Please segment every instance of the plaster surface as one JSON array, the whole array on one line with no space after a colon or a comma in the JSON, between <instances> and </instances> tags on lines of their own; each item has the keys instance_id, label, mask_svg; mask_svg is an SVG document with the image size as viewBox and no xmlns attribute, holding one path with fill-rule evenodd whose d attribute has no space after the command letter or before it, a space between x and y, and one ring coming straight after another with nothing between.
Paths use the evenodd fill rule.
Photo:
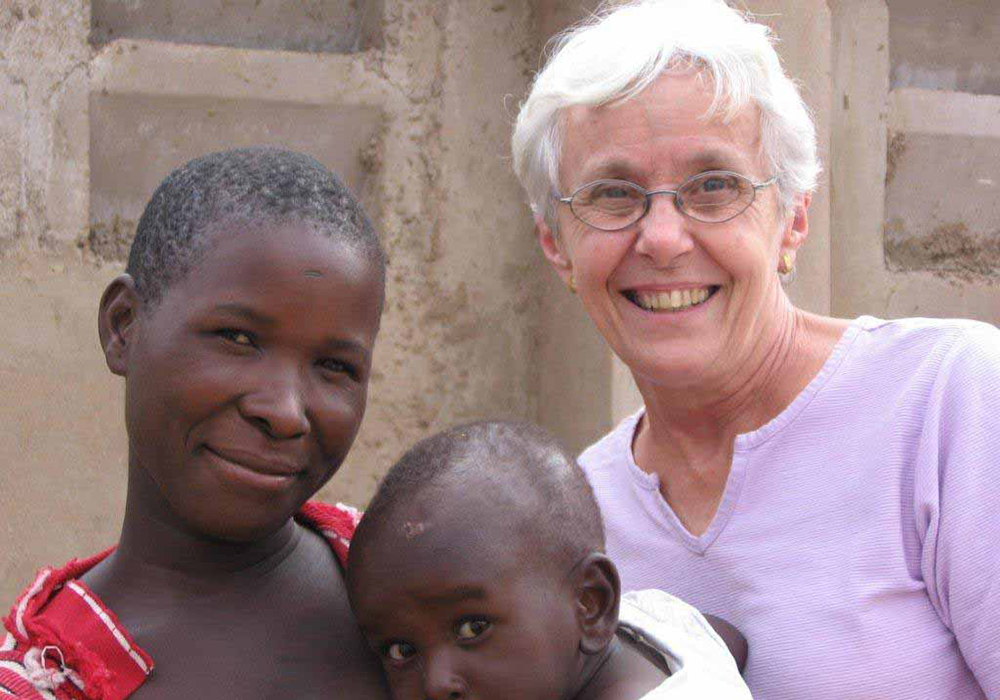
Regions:
<instances>
[{"instance_id":1,"label":"plaster surface","mask_svg":"<svg viewBox=\"0 0 1000 700\"><path fill-rule=\"evenodd\" d=\"M370 46L377 38L381 16L381 1L374 0L93 0L90 41L98 45L119 38L151 39L186 44L220 45L256 49L276 49L314 52L349 53Z\"/></svg>"},{"instance_id":2,"label":"plaster surface","mask_svg":"<svg viewBox=\"0 0 1000 700\"><path fill-rule=\"evenodd\" d=\"M833 193L832 301L834 315L849 317L865 314L889 318L906 316L965 317L1000 324L1000 277L978 261L973 270L967 261L987 258L992 245L991 225L992 215L980 206L991 198L987 195L971 203L982 210L966 210L956 219L954 209L943 208L933 212L949 230L930 231L931 240L920 240L923 223L899 226L900 221L917 222L928 198L946 201L932 192L945 181L957 197L975 197L985 187L977 181L991 178L961 159L977 143L979 148L995 150L997 98L950 91L890 87L890 11L883 0L831 0L834 40L832 189ZM900 255L898 242L909 237L909 250L923 248L920 256ZM963 239L962 225L969 230L984 227L972 242ZM944 138L960 150L946 155L940 149ZM896 183L899 178L911 185L906 192ZM908 141L924 146L911 152Z\"/></svg>"},{"instance_id":3,"label":"plaster surface","mask_svg":"<svg viewBox=\"0 0 1000 700\"><path fill-rule=\"evenodd\" d=\"M126 448L121 402L122 382L107 371L97 338L96 319L97 303L112 270L81 262L79 254L41 255L20 252L8 253L0 263L0 304L3 332L0 338L0 435L0 539L4 556L0 557L0 593L5 607L38 567L65 561L74 556L94 553L115 541L124 505Z\"/></svg>"},{"instance_id":4,"label":"plaster surface","mask_svg":"<svg viewBox=\"0 0 1000 700\"><path fill-rule=\"evenodd\" d=\"M930 270L987 275L1000 273L1000 199L997 195L1000 184L1000 139L965 135L927 134L901 131L893 135L890 147L893 153L886 191L885 251L887 267L893 271ZM927 163L936 163L936 168L928 170Z\"/></svg>"},{"instance_id":5,"label":"plaster surface","mask_svg":"<svg viewBox=\"0 0 1000 700\"><path fill-rule=\"evenodd\" d=\"M369 107L333 104L301 104L245 99L234 100L200 96L182 97L98 93L90 96L90 226L85 244L103 259L125 260L137 222L152 191L166 175L192 158L214 151L254 145L266 145L293 149L312 155L338 175L362 200L371 187L364 157L383 124L378 110Z\"/></svg>"},{"instance_id":6,"label":"plaster surface","mask_svg":"<svg viewBox=\"0 0 1000 700\"><path fill-rule=\"evenodd\" d=\"M8 79L0 78L0 140L5 146L0 153L0 172L3 176L0 180L0 248L12 241L17 234L21 219L24 215L23 196L23 162L22 158L25 127L25 92L23 85L19 85Z\"/></svg>"},{"instance_id":7,"label":"plaster surface","mask_svg":"<svg viewBox=\"0 0 1000 700\"><path fill-rule=\"evenodd\" d=\"M996 50L996 38L1000 33L1000 6L993 0L964 0L960 2L942 3L935 0L888 0L891 68L891 86L942 90L980 94L1000 95L1000 55Z\"/></svg>"},{"instance_id":8,"label":"plaster surface","mask_svg":"<svg viewBox=\"0 0 1000 700\"><path fill-rule=\"evenodd\" d=\"M386 0L353 4L336 0L287 2L286 27L271 26L278 2L166 0L8 0L0 5L0 317L0 418L8 428L0 438L0 547L0 599L9 600L38 567L96 551L114 541L123 503L125 456L121 382L105 369L96 338L95 310L104 285L118 272L137 212L167 170L199 152L253 142L280 143L312 152L357 188L381 232L390 257L388 293L365 420L351 455L319 497L364 505L387 467L414 441L455 422L497 416L536 419L576 450L597 438L638 402L627 369L616 362L575 298L558 282L535 244L530 216L507 160L511 122L548 37L596 7L593 0ZM995 273L893 267L885 257L886 206L915 222L907 188L885 190L892 132L916 139L899 161L898 178L916 193L933 193L935 167L942 138L975 158L996 148L996 97L961 94L961 83L932 91L890 86L890 13L884 0L752 0L746 4L780 35L779 52L816 114L829 173L812 204L812 234L799 259L799 277L789 292L802 307L838 314L967 316L1000 323L1000 287ZM347 13L327 27L310 26L312 12ZM972 171L955 170L966 195L977 192ZM971 231L990 233L982 216L965 221ZM372 20L358 44L356 26ZM174 11L147 21L142 12Z\"/></svg>"}]
</instances>

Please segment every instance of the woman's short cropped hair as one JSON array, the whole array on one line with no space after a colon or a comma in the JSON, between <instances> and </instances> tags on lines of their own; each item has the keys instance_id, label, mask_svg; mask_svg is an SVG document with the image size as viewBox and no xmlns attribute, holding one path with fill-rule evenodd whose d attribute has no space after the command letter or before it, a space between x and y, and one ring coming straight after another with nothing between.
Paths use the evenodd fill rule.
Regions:
<instances>
[{"instance_id":1,"label":"woman's short cropped hair","mask_svg":"<svg viewBox=\"0 0 1000 700\"><path fill-rule=\"evenodd\" d=\"M168 288L188 274L201 258L211 243L210 229L213 224L229 219L275 223L293 219L310 224L321 234L354 245L370 258L384 277L385 255L376 231L360 203L339 178L311 156L279 148L253 147L213 153L194 159L170 173L155 190L141 217L131 246L126 271L133 277L139 297L150 307L156 306Z\"/></svg>"},{"instance_id":2,"label":"woman's short cropped hair","mask_svg":"<svg viewBox=\"0 0 1000 700\"><path fill-rule=\"evenodd\" d=\"M555 230L554 193L558 192L562 110L577 105L598 106L633 97L664 73L702 72L714 91L714 99L707 118L733 119L747 104L756 104L760 111L761 147L769 176L776 175L782 209L790 212L798 196L815 189L820 172L815 125L795 83L785 73L773 45L774 39L769 29L721 0L635 0L623 3L605 2L595 14L554 38L547 63L537 75L517 118L512 140L514 169L528 196L533 211Z\"/></svg>"}]
</instances>

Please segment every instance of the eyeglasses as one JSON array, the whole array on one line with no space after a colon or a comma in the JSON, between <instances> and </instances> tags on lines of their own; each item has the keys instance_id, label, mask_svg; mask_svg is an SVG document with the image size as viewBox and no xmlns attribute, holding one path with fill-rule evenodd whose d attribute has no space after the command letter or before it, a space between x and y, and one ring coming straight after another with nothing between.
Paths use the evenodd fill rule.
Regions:
<instances>
[{"instance_id":1,"label":"eyeglasses","mask_svg":"<svg viewBox=\"0 0 1000 700\"><path fill-rule=\"evenodd\" d=\"M676 190L664 190L648 191L631 182L614 179L599 180L581 186L568 197L556 198L561 203L568 204L575 217L589 226L604 231L617 231L632 225L644 217L650 209L650 199L653 195L664 194L673 195L675 206L685 216L704 223L721 223L731 220L748 209L754 201L758 190L768 187L777 181L777 175L762 183L755 183L745 176L730 171L707 171L686 179Z\"/></svg>"}]
</instances>

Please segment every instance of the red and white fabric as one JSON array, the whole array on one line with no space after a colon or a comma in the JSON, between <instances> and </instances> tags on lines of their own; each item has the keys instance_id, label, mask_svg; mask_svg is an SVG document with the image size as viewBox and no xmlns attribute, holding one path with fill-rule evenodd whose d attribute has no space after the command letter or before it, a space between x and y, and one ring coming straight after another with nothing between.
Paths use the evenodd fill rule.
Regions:
<instances>
[{"instance_id":1,"label":"red and white fabric","mask_svg":"<svg viewBox=\"0 0 1000 700\"><path fill-rule=\"evenodd\" d=\"M132 638L113 613L78 578L110 554L114 547L97 555L83 560L74 559L60 569L46 568L39 571L34 581L17 599L3 622L6 633L0 646L0 700L125 700L153 673L154 661ZM346 564L350 541L361 515L356 509L340 504L334 506L310 501L297 513L296 520L324 536L342 565Z\"/></svg>"}]
</instances>

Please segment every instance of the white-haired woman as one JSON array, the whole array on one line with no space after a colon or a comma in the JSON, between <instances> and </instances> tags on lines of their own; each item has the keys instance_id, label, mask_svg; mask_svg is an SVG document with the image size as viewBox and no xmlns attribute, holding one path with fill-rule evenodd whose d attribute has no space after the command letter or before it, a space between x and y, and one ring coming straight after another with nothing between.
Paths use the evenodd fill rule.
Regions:
<instances>
[{"instance_id":1,"label":"white-haired woman","mask_svg":"<svg viewBox=\"0 0 1000 700\"><path fill-rule=\"evenodd\" d=\"M808 206L820 171L813 123L793 82L784 74L767 30L718 0L656 0L609 8L562 36L522 107L513 138L514 167L529 196L543 252L635 378L646 405L581 455L606 520L609 550L622 570L624 588L664 588L735 624L749 640L748 684L763 698L1000 698L1000 453L1000 331L973 321L834 319L795 309L780 284L808 233Z\"/></svg>"}]
</instances>

